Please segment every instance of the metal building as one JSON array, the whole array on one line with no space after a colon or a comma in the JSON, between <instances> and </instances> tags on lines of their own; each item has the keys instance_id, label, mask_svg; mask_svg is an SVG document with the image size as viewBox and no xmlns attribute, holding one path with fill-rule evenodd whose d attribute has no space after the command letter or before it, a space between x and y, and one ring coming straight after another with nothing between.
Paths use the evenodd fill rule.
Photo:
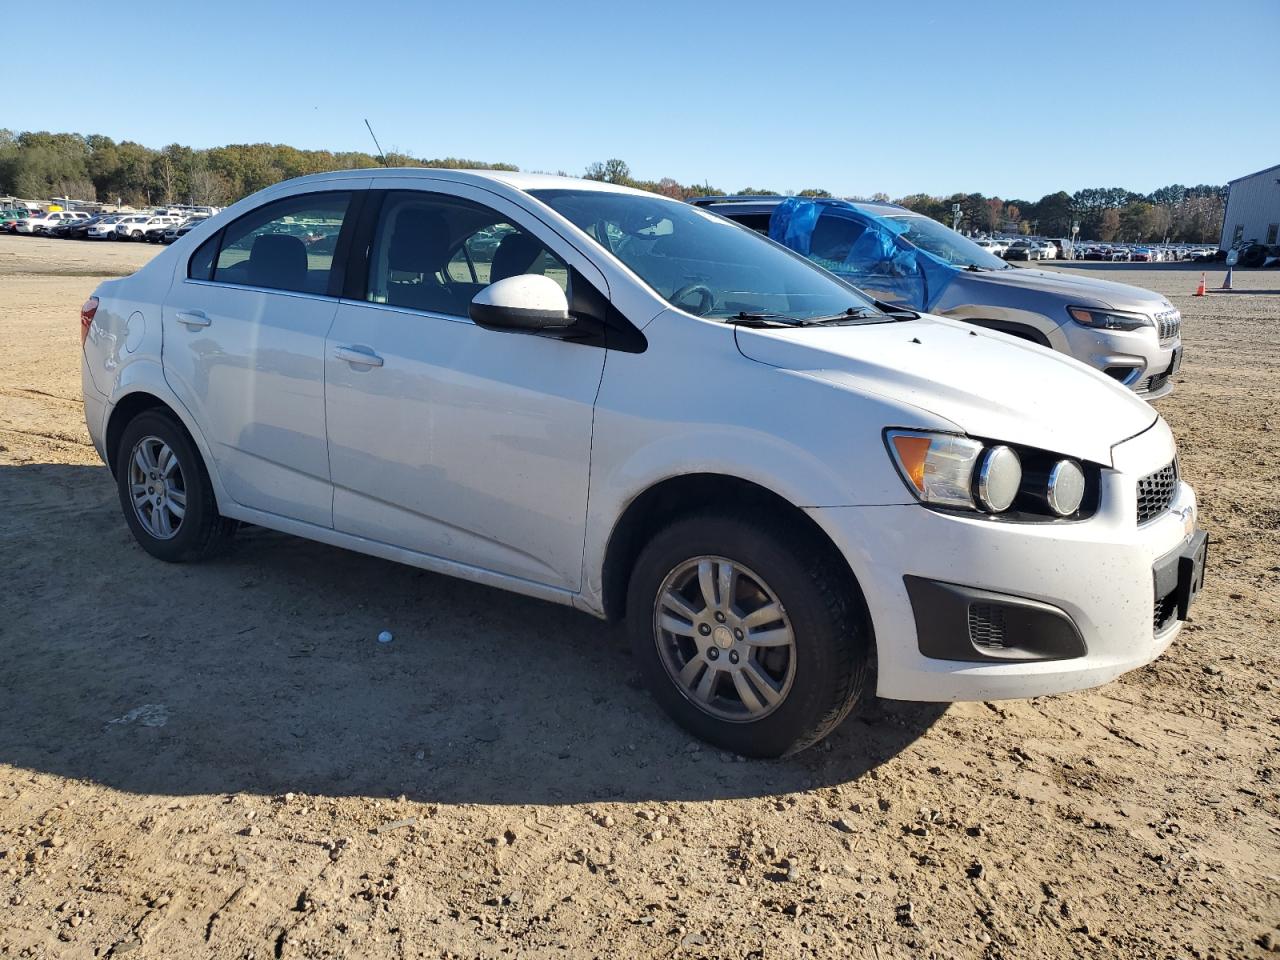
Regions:
<instances>
[{"instance_id":1,"label":"metal building","mask_svg":"<svg viewBox=\"0 0 1280 960\"><path fill-rule=\"evenodd\" d=\"M1277 244L1280 231L1280 164L1231 181L1228 185L1228 194L1219 249L1228 250L1241 241L1253 241L1269 244Z\"/></svg>"}]
</instances>

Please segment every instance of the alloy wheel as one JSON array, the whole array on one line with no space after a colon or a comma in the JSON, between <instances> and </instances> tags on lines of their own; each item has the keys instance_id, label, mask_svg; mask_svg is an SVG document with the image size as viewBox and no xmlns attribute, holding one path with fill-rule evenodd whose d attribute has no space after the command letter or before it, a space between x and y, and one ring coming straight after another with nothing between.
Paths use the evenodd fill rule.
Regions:
<instances>
[{"instance_id":1,"label":"alloy wheel","mask_svg":"<svg viewBox=\"0 0 1280 960\"><path fill-rule=\"evenodd\" d=\"M147 436L140 439L133 448L129 461L129 492L136 518L149 535L160 540L172 539L178 532L185 516L187 504L186 484L178 457L166 442L155 436Z\"/></svg>"},{"instance_id":2,"label":"alloy wheel","mask_svg":"<svg viewBox=\"0 0 1280 960\"><path fill-rule=\"evenodd\" d=\"M670 679L690 702L710 715L723 720L745 722L761 720L782 705L791 688L796 672L796 645L791 621L776 594L760 576L742 565L723 557L699 556L680 564L665 577L654 604L654 633L660 659Z\"/></svg>"}]
</instances>

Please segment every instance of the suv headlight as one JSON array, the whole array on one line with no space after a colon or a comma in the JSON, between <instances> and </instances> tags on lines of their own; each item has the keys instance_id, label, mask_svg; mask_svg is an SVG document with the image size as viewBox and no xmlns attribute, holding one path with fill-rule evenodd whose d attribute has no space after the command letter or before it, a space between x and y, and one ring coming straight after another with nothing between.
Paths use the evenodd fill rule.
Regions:
<instances>
[{"instance_id":1,"label":"suv headlight","mask_svg":"<svg viewBox=\"0 0 1280 960\"><path fill-rule=\"evenodd\" d=\"M1100 482L1098 469L1043 450L981 441L960 435L893 429L885 431L886 445L902 479L921 503L938 508L966 510L1027 520L1069 518L1078 520L1094 512Z\"/></svg>"},{"instance_id":2,"label":"suv headlight","mask_svg":"<svg viewBox=\"0 0 1280 960\"><path fill-rule=\"evenodd\" d=\"M1133 330L1153 325L1152 319L1145 314L1093 309L1073 306L1068 308L1068 312L1074 321L1084 326L1100 329L1113 330Z\"/></svg>"}]
</instances>

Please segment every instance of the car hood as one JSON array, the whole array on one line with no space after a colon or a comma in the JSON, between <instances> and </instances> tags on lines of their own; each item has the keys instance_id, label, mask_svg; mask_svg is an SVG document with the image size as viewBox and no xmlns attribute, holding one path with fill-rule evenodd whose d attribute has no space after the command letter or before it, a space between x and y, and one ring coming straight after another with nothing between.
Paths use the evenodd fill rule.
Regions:
<instances>
[{"instance_id":1,"label":"car hood","mask_svg":"<svg viewBox=\"0 0 1280 960\"><path fill-rule=\"evenodd\" d=\"M1011 268L973 274L984 282L1052 294L1077 302L1088 299L1082 306L1103 306L1115 309L1128 309L1143 312L1156 312L1172 309L1172 303L1160 294L1131 285L1054 271L1033 269Z\"/></svg>"},{"instance_id":2,"label":"car hood","mask_svg":"<svg viewBox=\"0 0 1280 960\"><path fill-rule=\"evenodd\" d=\"M923 315L917 320L857 325L798 328L737 328L737 343L744 356L769 365L808 374L848 389L899 401L949 421L966 434L980 438L1034 447L1110 466L1111 447L1149 428L1158 416L1152 407L1115 381L1069 357L1031 343L934 316ZM901 423L884 425L910 428L921 424Z\"/></svg>"}]
</instances>

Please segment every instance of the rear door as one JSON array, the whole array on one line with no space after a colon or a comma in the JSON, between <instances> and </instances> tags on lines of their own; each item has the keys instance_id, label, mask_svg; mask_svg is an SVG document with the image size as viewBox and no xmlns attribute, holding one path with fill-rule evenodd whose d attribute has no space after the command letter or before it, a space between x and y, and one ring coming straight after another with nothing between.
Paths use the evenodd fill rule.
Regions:
<instances>
[{"instance_id":1,"label":"rear door","mask_svg":"<svg viewBox=\"0 0 1280 960\"><path fill-rule=\"evenodd\" d=\"M230 497L243 506L327 527L333 522L324 418L324 343L338 305L333 266L338 240L353 222L352 210L361 190L343 189L293 195L248 212L203 244L190 258L186 278L175 282L163 310L163 357L166 379L203 429Z\"/></svg>"},{"instance_id":2,"label":"rear door","mask_svg":"<svg viewBox=\"0 0 1280 960\"><path fill-rule=\"evenodd\" d=\"M473 294L494 280L521 273L542 273L569 288L569 264L606 296L607 283L587 258L522 208L483 189L450 183L438 193L409 189L387 193L369 243L367 279L337 310L326 353L326 402L336 530L564 590L579 588L594 404L606 358L603 348L549 338L483 330L469 319L468 307Z\"/></svg>"}]
</instances>

